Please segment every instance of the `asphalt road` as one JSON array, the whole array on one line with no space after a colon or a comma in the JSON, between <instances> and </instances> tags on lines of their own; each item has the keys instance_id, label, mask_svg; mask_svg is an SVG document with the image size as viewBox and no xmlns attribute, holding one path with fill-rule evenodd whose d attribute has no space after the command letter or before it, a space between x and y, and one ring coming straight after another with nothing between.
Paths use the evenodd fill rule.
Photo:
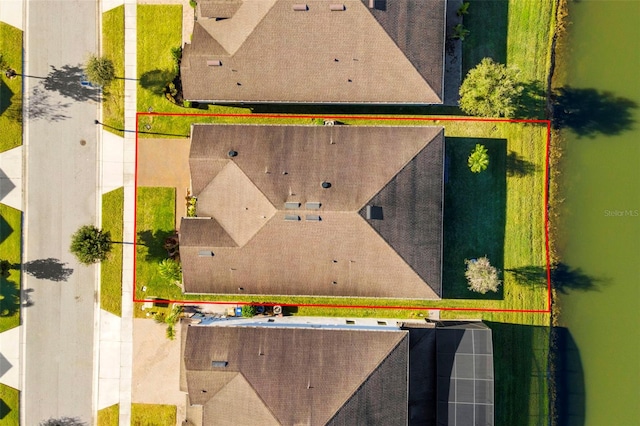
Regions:
<instances>
[{"instance_id":1,"label":"asphalt road","mask_svg":"<svg viewBox=\"0 0 640 426\"><path fill-rule=\"evenodd\" d=\"M76 417L88 424L92 423L94 352L94 304L96 281L96 267L80 266L69 252L70 236L80 225L96 223L97 183L97 160L96 129L93 122L97 117L96 91L80 86L81 65L90 53L96 52L97 2L89 0L27 1L26 55L25 90L32 97L26 108L27 141L26 148L25 251L26 275L22 288L31 289L30 296L33 305L23 310L25 352L23 358L25 375L21 403L22 424L33 425L53 417Z\"/></svg>"}]
</instances>

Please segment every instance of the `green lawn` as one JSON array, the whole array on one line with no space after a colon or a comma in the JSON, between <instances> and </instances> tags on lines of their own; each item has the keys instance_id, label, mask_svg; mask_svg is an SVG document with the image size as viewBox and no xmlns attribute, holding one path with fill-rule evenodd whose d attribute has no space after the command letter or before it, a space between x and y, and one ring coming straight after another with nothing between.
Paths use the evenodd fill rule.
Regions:
<instances>
[{"instance_id":1,"label":"green lawn","mask_svg":"<svg viewBox=\"0 0 640 426\"><path fill-rule=\"evenodd\" d=\"M175 232L175 207L176 197L175 188L138 187L136 222L137 241L136 252L136 281L137 297L146 298L153 296L163 296L167 288L179 289L176 285L166 282L158 273L158 263L167 257L167 251L163 248L164 240ZM147 288L146 292L142 292L143 285Z\"/></svg>"},{"instance_id":2,"label":"green lawn","mask_svg":"<svg viewBox=\"0 0 640 426\"><path fill-rule=\"evenodd\" d=\"M1 384L0 385L0 426L17 426L20 424L19 409L19 391L11 387Z\"/></svg>"},{"instance_id":3,"label":"green lawn","mask_svg":"<svg viewBox=\"0 0 640 426\"><path fill-rule=\"evenodd\" d=\"M143 404L133 403L131 409L131 426L175 426L176 422L176 406L170 405L148 404Z\"/></svg>"},{"instance_id":4,"label":"green lawn","mask_svg":"<svg viewBox=\"0 0 640 426\"><path fill-rule=\"evenodd\" d=\"M0 152L6 151L22 144L22 78L18 76L12 79L8 79L2 72L0 78L0 130ZM1 21L0 23L0 52L7 63L12 68L20 75L22 72L22 41L23 35L22 31Z\"/></svg>"},{"instance_id":5,"label":"green lawn","mask_svg":"<svg viewBox=\"0 0 640 426\"><path fill-rule=\"evenodd\" d=\"M497 322L485 322L492 330L494 354L494 361L495 425L521 426L530 425L548 425L548 400L547 359L549 351L549 327L539 326L529 326Z\"/></svg>"},{"instance_id":6,"label":"green lawn","mask_svg":"<svg viewBox=\"0 0 640 426\"><path fill-rule=\"evenodd\" d=\"M22 212L6 205L0 203L0 258L8 261L13 265L20 265L21 261L21 250ZM19 325L20 321L19 311L20 305L20 270L19 266L15 266L11 269L8 277L0 277L0 315L0 332L10 329Z\"/></svg>"},{"instance_id":7,"label":"green lawn","mask_svg":"<svg viewBox=\"0 0 640 426\"><path fill-rule=\"evenodd\" d=\"M116 79L106 88L103 91L104 98L103 103L103 123L109 126L104 129L120 135L124 133L113 129L124 129L124 28L124 6L119 6L104 13L102 19L102 47L104 56L113 61Z\"/></svg>"},{"instance_id":8,"label":"green lawn","mask_svg":"<svg viewBox=\"0 0 640 426\"><path fill-rule=\"evenodd\" d=\"M122 255L123 249L122 244L113 244L109 258L101 263L101 273L100 298L101 308L121 317L122 281ZM121 242L123 237L123 219L124 189L120 188L107 193L102 196L102 229L111 233L111 237L113 241Z\"/></svg>"},{"instance_id":9,"label":"green lawn","mask_svg":"<svg viewBox=\"0 0 640 426\"><path fill-rule=\"evenodd\" d=\"M119 404L116 404L109 407L99 410L98 411L97 422L97 426L119 426Z\"/></svg>"}]
</instances>

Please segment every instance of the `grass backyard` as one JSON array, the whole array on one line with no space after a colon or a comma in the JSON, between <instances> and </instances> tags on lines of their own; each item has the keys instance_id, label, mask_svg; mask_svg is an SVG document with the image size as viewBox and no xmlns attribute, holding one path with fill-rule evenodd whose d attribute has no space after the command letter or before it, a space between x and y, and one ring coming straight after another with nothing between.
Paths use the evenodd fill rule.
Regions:
<instances>
[{"instance_id":1,"label":"grass backyard","mask_svg":"<svg viewBox=\"0 0 640 426\"><path fill-rule=\"evenodd\" d=\"M0 425L15 426L20 425L19 406L19 400L20 392L13 388L0 383Z\"/></svg>"},{"instance_id":2,"label":"grass backyard","mask_svg":"<svg viewBox=\"0 0 640 426\"><path fill-rule=\"evenodd\" d=\"M7 78L2 72L0 78L0 130L0 152L6 151L22 144L22 78L18 76L12 79ZM22 43L23 35L22 31L14 27L3 22L0 22L0 52L9 66L15 70L17 74L22 74Z\"/></svg>"},{"instance_id":3,"label":"grass backyard","mask_svg":"<svg viewBox=\"0 0 640 426\"><path fill-rule=\"evenodd\" d=\"M102 52L105 57L113 61L116 79L106 88L103 91L103 123L111 127L105 127L105 129L119 135L124 133L114 129L124 129L124 29L124 6L119 6L104 13L102 19Z\"/></svg>"},{"instance_id":4,"label":"grass backyard","mask_svg":"<svg viewBox=\"0 0 640 426\"><path fill-rule=\"evenodd\" d=\"M6 205L0 203L0 258L8 261L13 265L20 265L21 261L21 250L22 212ZM0 276L0 310L0 332L16 327L20 324L20 317L19 313L20 303L20 285L21 279L19 267L11 267L8 277Z\"/></svg>"},{"instance_id":5,"label":"grass backyard","mask_svg":"<svg viewBox=\"0 0 640 426\"><path fill-rule=\"evenodd\" d=\"M122 244L113 244L111 253L108 259L101 263L100 304L101 302L101 308L121 317L122 283L122 259L123 249ZM124 189L120 188L107 193L102 196L102 229L111 233L111 239L118 242L122 241L123 235L123 221Z\"/></svg>"}]
</instances>

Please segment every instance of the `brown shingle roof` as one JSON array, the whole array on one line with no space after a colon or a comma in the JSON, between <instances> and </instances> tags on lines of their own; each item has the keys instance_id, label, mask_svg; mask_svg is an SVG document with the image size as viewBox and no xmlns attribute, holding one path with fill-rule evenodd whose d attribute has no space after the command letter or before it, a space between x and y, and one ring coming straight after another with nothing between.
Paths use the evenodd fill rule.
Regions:
<instances>
[{"instance_id":1,"label":"brown shingle roof","mask_svg":"<svg viewBox=\"0 0 640 426\"><path fill-rule=\"evenodd\" d=\"M226 102L380 103L431 104L443 102L443 58L444 50L445 0L396 0L387 2L385 10L368 9L368 0L342 0L346 10L339 12L332 11L327 0L307 0L308 11L296 12L293 7L300 0L245 0L230 19L198 21L193 35L191 48L185 46L181 70L184 98L192 100ZM207 60L222 59L223 66L209 67ZM211 38L218 44L209 48L195 47L202 44L211 45Z\"/></svg>"},{"instance_id":2,"label":"brown shingle roof","mask_svg":"<svg viewBox=\"0 0 640 426\"><path fill-rule=\"evenodd\" d=\"M443 153L443 128L425 127L288 126L240 125L193 125L190 167L194 176L208 176L212 181L198 192L194 184L194 193L198 198L198 215L213 217L224 231L218 238L231 237L238 247L212 238L207 246L203 231L192 226L181 226L180 245L185 291L189 293L223 293L421 298L438 298L440 293ZM372 202L383 210L384 220L366 220L363 211ZM213 251L214 257L197 256L203 248ZM327 190L321 186L323 180L332 183ZM238 153L233 158L227 156L230 149Z\"/></svg>"},{"instance_id":3,"label":"brown shingle roof","mask_svg":"<svg viewBox=\"0 0 640 426\"><path fill-rule=\"evenodd\" d=\"M231 18L235 14L242 4L242 0L197 0L197 7L200 18Z\"/></svg>"},{"instance_id":4,"label":"brown shingle roof","mask_svg":"<svg viewBox=\"0 0 640 426\"><path fill-rule=\"evenodd\" d=\"M319 425L330 424L403 425L407 424L408 372L408 333L401 331L377 331L286 328L220 327L191 327L186 328L187 334L183 349L183 356L189 393L190 403L204 405L204 423L221 422L244 424L242 419L263 418L270 424L292 425L296 424ZM226 367L213 367L211 361L226 361Z\"/></svg>"}]
</instances>

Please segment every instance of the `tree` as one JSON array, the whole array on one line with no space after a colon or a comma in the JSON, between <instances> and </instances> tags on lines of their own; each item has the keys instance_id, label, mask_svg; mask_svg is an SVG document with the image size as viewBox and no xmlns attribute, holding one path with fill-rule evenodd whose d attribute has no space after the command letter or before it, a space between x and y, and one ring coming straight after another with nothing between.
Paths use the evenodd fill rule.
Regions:
<instances>
[{"instance_id":1,"label":"tree","mask_svg":"<svg viewBox=\"0 0 640 426\"><path fill-rule=\"evenodd\" d=\"M9 276L10 269L11 269L13 265L8 261L4 259L0 259L0 276L6 277Z\"/></svg>"},{"instance_id":2,"label":"tree","mask_svg":"<svg viewBox=\"0 0 640 426\"><path fill-rule=\"evenodd\" d=\"M85 66L85 73L89 82L98 86L107 86L112 82L115 77L115 69L112 61L104 57L100 57L92 55L88 60Z\"/></svg>"},{"instance_id":3,"label":"tree","mask_svg":"<svg viewBox=\"0 0 640 426\"><path fill-rule=\"evenodd\" d=\"M158 268L158 272L161 277L173 283L180 283L182 280L182 272L180 263L179 263L173 259L164 259L159 263Z\"/></svg>"},{"instance_id":4,"label":"tree","mask_svg":"<svg viewBox=\"0 0 640 426\"><path fill-rule=\"evenodd\" d=\"M105 232L91 225L83 225L73 235L70 250L77 258L80 262L87 265L95 263L106 259L112 247L112 243L109 230Z\"/></svg>"},{"instance_id":5,"label":"tree","mask_svg":"<svg viewBox=\"0 0 640 426\"><path fill-rule=\"evenodd\" d=\"M454 34L450 37L453 39L458 39L462 41L464 41L466 37L470 34L470 30L466 29L463 25L463 24L460 23L453 27Z\"/></svg>"},{"instance_id":6,"label":"tree","mask_svg":"<svg viewBox=\"0 0 640 426\"><path fill-rule=\"evenodd\" d=\"M488 117L500 116L513 117L517 110L519 98L522 92L523 88L518 79L518 71L513 68L507 68L504 64L496 63L490 58L484 58L477 66L469 71L462 84L459 91L460 97L459 106L466 114Z\"/></svg>"},{"instance_id":7,"label":"tree","mask_svg":"<svg viewBox=\"0 0 640 426\"><path fill-rule=\"evenodd\" d=\"M242 306L242 316L245 317L252 317L256 315L256 307L252 305L248 304Z\"/></svg>"},{"instance_id":8,"label":"tree","mask_svg":"<svg viewBox=\"0 0 640 426\"><path fill-rule=\"evenodd\" d=\"M486 256L475 259L465 259L466 270L465 275L469 285L469 290L483 294L484 294L488 291L496 292L501 283L501 281L498 276L499 271L491 265L489 260Z\"/></svg>"},{"instance_id":9,"label":"tree","mask_svg":"<svg viewBox=\"0 0 640 426\"><path fill-rule=\"evenodd\" d=\"M489 159L488 152L485 146L480 144L476 144L475 148L471 153L468 158L468 165L470 169L473 173L479 173L487 169L489 163Z\"/></svg>"},{"instance_id":10,"label":"tree","mask_svg":"<svg viewBox=\"0 0 640 426\"><path fill-rule=\"evenodd\" d=\"M470 2L463 2L461 6L457 9L457 13L456 11L457 16L461 16L466 15L469 13L468 11L470 4Z\"/></svg>"}]
</instances>

